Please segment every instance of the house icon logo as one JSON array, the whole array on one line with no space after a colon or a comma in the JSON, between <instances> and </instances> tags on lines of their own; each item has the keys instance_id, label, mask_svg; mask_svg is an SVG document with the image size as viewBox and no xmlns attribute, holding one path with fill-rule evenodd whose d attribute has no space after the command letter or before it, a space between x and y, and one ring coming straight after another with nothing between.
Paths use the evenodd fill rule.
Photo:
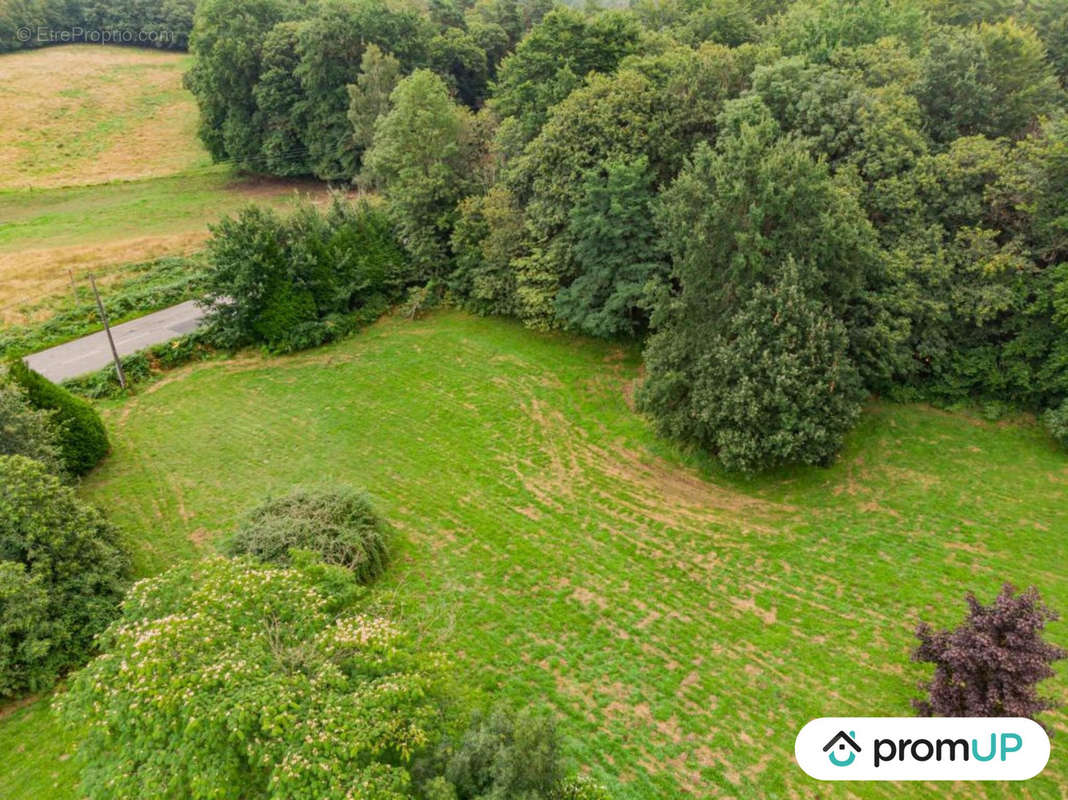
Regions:
<instances>
[{"instance_id":1,"label":"house icon logo","mask_svg":"<svg viewBox=\"0 0 1068 800\"><path fill-rule=\"evenodd\" d=\"M823 746L823 752L826 752L831 763L840 767L848 766L853 763L856 754L862 750L855 740L855 731L844 732L840 730L834 737ZM852 749L847 751L847 747ZM840 755L846 753L848 755Z\"/></svg>"}]
</instances>

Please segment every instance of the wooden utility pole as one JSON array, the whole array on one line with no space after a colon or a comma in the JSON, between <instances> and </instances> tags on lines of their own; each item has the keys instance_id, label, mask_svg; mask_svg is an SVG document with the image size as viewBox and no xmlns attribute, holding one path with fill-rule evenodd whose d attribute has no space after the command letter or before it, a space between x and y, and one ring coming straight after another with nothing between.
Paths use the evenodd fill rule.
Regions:
<instances>
[{"instance_id":1,"label":"wooden utility pole","mask_svg":"<svg viewBox=\"0 0 1068 800\"><path fill-rule=\"evenodd\" d=\"M93 273L89 273L89 278L99 312L111 350L120 386L124 389L126 388L126 381L121 363L113 338L106 313L98 292Z\"/></svg>"}]
</instances>

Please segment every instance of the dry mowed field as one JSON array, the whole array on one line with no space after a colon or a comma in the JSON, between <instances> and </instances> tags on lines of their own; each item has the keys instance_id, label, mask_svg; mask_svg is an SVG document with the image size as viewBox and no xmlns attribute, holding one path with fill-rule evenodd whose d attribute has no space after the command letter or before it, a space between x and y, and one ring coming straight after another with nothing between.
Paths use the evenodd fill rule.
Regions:
<instances>
[{"instance_id":1,"label":"dry mowed field","mask_svg":"<svg viewBox=\"0 0 1068 800\"><path fill-rule=\"evenodd\" d=\"M209 165L211 161L196 138L197 110L192 96L182 87L182 75L191 62L185 54L143 49L86 45L72 45L24 52L0 57L0 190L19 188L41 189L161 176Z\"/></svg>"},{"instance_id":2,"label":"dry mowed field","mask_svg":"<svg viewBox=\"0 0 1068 800\"><path fill-rule=\"evenodd\" d=\"M70 272L82 281L90 270L106 285L118 265L169 255L185 254L203 247L208 224L252 201L287 207L299 195L325 196L319 183L239 177L225 165L214 166L196 136L198 113L194 98L181 84L191 59L185 54L129 48L73 45L0 55L0 323L19 323L29 319L26 307L69 293Z\"/></svg>"}]
</instances>

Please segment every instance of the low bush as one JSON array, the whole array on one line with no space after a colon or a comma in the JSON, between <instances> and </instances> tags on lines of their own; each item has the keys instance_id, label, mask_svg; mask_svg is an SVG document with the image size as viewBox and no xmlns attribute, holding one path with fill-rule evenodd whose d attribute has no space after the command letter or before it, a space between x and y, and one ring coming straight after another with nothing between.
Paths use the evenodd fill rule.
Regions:
<instances>
[{"instance_id":1,"label":"low bush","mask_svg":"<svg viewBox=\"0 0 1068 800\"><path fill-rule=\"evenodd\" d=\"M53 383L31 369L20 358L10 362L8 373L12 380L25 391L29 403L37 409L55 411L54 419L59 431L58 441L64 466L71 474L79 476L87 473L105 457L110 449L105 427L97 412L84 400L73 395L65 389Z\"/></svg>"},{"instance_id":2,"label":"low bush","mask_svg":"<svg viewBox=\"0 0 1068 800\"><path fill-rule=\"evenodd\" d=\"M608 800L609 795L603 787L589 779L564 776L559 735L550 716L527 709L516 713L499 707L488 714L475 714L466 730L458 736L444 739L433 754L415 769L422 781L423 795L431 800L504 800L512 798L527 800Z\"/></svg>"},{"instance_id":3,"label":"low bush","mask_svg":"<svg viewBox=\"0 0 1068 800\"><path fill-rule=\"evenodd\" d=\"M0 698L47 689L69 667L81 663L93 648L93 638L116 616L129 563L119 544L118 532L97 510L79 501L73 492L39 462L22 456L0 456Z\"/></svg>"},{"instance_id":4,"label":"low bush","mask_svg":"<svg viewBox=\"0 0 1068 800\"><path fill-rule=\"evenodd\" d=\"M1043 640L1042 633L1047 622L1057 620L1057 614L1044 605L1034 587L1020 594L1008 583L990 606L983 606L972 593L967 596L969 612L966 620L954 630L935 631L927 623L921 623L916 634L921 643L913 653L913 660L936 665L931 681L920 686L928 696L913 703L922 716L968 717L1034 717L1041 712L1056 707L1053 701L1038 694L1036 684L1054 675L1052 663L1068 656L1064 650Z\"/></svg>"},{"instance_id":5,"label":"low bush","mask_svg":"<svg viewBox=\"0 0 1068 800\"><path fill-rule=\"evenodd\" d=\"M21 388L0 376L0 455L21 455L40 461L52 472L59 473L64 470L59 443L59 433L53 421L54 412L35 409L29 402Z\"/></svg>"},{"instance_id":6,"label":"low bush","mask_svg":"<svg viewBox=\"0 0 1068 800\"><path fill-rule=\"evenodd\" d=\"M410 795L409 760L435 736L438 715L435 706L443 657L419 650L414 638L391 620L340 610L321 573L332 570L331 582L355 585L351 574L336 566L313 571L257 565L249 560L219 558L175 567L161 576L136 583L122 605L122 616L100 638L102 653L71 681L70 690L56 703L64 721L88 730L82 745L84 795L93 800L122 797L180 797L192 800L319 800L357 797L399 800Z\"/></svg>"},{"instance_id":7,"label":"low bush","mask_svg":"<svg viewBox=\"0 0 1068 800\"><path fill-rule=\"evenodd\" d=\"M209 250L212 266L208 278L208 330L213 344L228 348L249 344L263 344L271 351L288 352L322 344L352 330L348 316L362 309L383 307L399 293L406 280L406 262L385 213L365 202L355 206L337 199L326 214L307 204L286 219L269 210L253 206L213 227Z\"/></svg>"},{"instance_id":8,"label":"low bush","mask_svg":"<svg viewBox=\"0 0 1068 800\"><path fill-rule=\"evenodd\" d=\"M1054 439L1064 448L1068 448L1068 400L1064 400L1060 405L1046 411L1043 417L1043 421L1047 430Z\"/></svg>"},{"instance_id":9,"label":"low bush","mask_svg":"<svg viewBox=\"0 0 1068 800\"><path fill-rule=\"evenodd\" d=\"M389 562L390 529L374 510L367 495L346 487L321 490L297 490L279 498L270 499L249 513L224 546L229 555L250 555L258 560L283 565L289 565L291 550L311 551L320 555L326 563L344 567L352 571L360 583L370 583L383 572Z\"/></svg>"}]
</instances>

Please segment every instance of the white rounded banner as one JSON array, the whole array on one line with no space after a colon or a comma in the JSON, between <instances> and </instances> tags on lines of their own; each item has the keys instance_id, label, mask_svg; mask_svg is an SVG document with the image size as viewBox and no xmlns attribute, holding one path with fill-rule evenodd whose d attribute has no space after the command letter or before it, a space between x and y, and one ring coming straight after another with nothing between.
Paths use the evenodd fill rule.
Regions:
<instances>
[{"instance_id":1,"label":"white rounded banner","mask_svg":"<svg viewBox=\"0 0 1068 800\"><path fill-rule=\"evenodd\" d=\"M955 781L966 780L1025 780L1040 774L1050 757L1050 741L1044 729L1032 720L1023 718L856 717L815 719L804 726L795 739L795 756L800 767L809 775L820 780Z\"/></svg>"}]
</instances>

